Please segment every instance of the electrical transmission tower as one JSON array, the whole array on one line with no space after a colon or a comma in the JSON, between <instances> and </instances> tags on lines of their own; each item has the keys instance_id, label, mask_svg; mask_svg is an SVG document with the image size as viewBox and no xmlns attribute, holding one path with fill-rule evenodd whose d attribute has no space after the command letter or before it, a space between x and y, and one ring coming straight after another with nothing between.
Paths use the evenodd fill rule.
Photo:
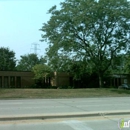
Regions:
<instances>
[{"instance_id":1,"label":"electrical transmission tower","mask_svg":"<svg viewBox=\"0 0 130 130\"><path fill-rule=\"evenodd\" d=\"M36 54L37 56L38 52L39 50L40 52L40 45L37 43L32 43L31 47L31 51L32 49L35 55ZM32 48L32 46L33 46L33 47Z\"/></svg>"}]
</instances>

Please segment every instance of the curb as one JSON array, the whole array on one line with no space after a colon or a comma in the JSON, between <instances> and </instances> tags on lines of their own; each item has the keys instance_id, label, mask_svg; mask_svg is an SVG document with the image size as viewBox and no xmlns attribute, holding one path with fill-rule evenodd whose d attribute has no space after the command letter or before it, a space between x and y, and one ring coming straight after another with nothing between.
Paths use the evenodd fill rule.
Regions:
<instances>
[{"instance_id":1,"label":"curb","mask_svg":"<svg viewBox=\"0 0 130 130\"><path fill-rule=\"evenodd\" d=\"M23 120L39 120L37 119L41 120L50 119L65 118L69 118L80 117L89 117L100 116L115 115L129 115L130 113L130 111L124 111L126 112L122 111L106 111L102 112L95 112L79 113L74 113L72 114L68 113L64 114L66 113L62 114L64 113L60 114L59 113L57 114L52 114L36 115L30 115L26 116L28 115L25 116L21 115L23 116L18 115L20 116L10 116L0 117L0 121L8 121Z\"/></svg>"}]
</instances>

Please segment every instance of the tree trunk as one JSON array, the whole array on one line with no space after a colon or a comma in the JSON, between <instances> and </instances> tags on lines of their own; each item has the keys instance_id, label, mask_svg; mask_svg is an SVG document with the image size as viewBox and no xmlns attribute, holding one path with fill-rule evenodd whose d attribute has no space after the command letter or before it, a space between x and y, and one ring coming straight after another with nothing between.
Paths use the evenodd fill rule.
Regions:
<instances>
[{"instance_id":1,"label":"tree trunk","mask_svg":"<svg viewBox=\"0 0 130 130\"><path fill-rule=\"evenodd\" d=\"M103 80L102 82L103 78L102 80L102 74L99 74L99 87L102 88L103 86Z\"/></svg>"}]
</instances>

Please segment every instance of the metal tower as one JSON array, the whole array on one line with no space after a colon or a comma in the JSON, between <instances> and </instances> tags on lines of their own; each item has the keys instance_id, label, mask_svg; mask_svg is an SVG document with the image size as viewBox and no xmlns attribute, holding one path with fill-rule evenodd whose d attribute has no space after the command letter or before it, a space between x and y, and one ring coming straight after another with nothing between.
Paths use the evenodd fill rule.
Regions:
<instances>
[{"instance_id":1,"label":"metal tower","mask_svg":"<svg viewBox=\"0 0 130 130\"><path fill-rule=\"evenodd\" d=\"M31 48L32 51L33 49L34 53L35 54L37 55L38 53L39 50L40 52L40 45L37 43L32 43Z\"/></svg>"}]
</instances>

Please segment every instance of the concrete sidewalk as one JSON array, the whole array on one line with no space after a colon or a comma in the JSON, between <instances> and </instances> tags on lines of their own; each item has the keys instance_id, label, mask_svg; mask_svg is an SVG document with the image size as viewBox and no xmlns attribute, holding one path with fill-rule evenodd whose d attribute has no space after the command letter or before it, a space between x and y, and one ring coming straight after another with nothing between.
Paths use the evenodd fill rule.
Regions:
<instances>
[{"instance_id":1,"label":"concrete sidewalk","mask_svg":"<svg viewBox=\"0 0 130 130\"><path fill-rule=\"evenodd\" d=\"M106 111L105 113L105 111L101 113L99 112L94 112L74 113L73 114L69 113L62 113L52 114L36 115L25 115L9 116L5 116L1 117L3 116L0 117L0 121L7 121L22 120L40 120L51 119L64 118L68 118L83 117L95 117L102 116L104 117L112 115L112 116L115 115L130 115L130 111Z\"/></svg>"},{"instance_id":2,"label":"concrete sidewalk","mask_svg":"<svg viewBox=\"0 0 130 130\"><path fill-rule=\"evenodd\" d=\"M74 99L76 98L70 99L46 99L18 100L0 100L0 121L13 120L22 120L41 119L60 118L82 117L93 116L98 116L115 115L119 115L130 114L130 102L129 104L130 98L128 97L113 97L111 98L80 98Z\"/></svg>"}]
</instances>

